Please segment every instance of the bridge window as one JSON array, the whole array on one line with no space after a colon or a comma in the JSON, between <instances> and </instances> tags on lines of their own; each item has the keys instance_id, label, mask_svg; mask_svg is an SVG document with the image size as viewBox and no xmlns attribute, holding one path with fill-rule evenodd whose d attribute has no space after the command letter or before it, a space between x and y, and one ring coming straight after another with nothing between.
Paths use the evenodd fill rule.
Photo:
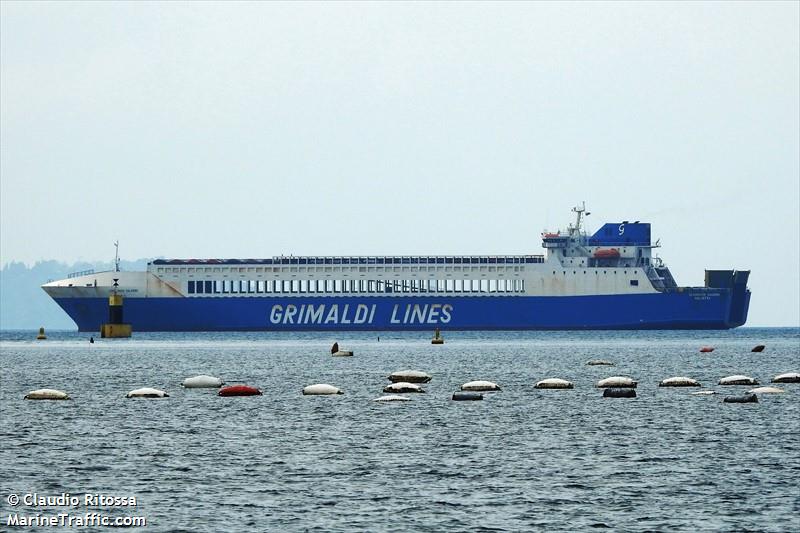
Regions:
<instances>
[{"instance_id":1,"label":"bridge window","mask_svg":"<svg viewBox=\"0 0 800 533\"><path fill-rule=\"evenodd\" d=\"M213 288L214 282L209 280L204 282L205 288L205 294L209 294L213 293Z\"/></svg>"},{"instance_id":2,"label":"bridge window","mask_svg":"<svg viewBox=\"0 0 800 533\"><path fill-rule=\"evenodd\" d=\"M195 281L191 280L189 281L188 282L188 293L190 294L194 294L195 292Z\"/></svg>"},{"instance_id":3,"label":"bridge window","mask_svg":"<svg viewBox=\"0 0 800 533\"><path fill-rule=\"evenodd\" d=\"M638 280L630 280L630 285L633 286L638 286L639 283Z\"/></svg>"}]
</instances>

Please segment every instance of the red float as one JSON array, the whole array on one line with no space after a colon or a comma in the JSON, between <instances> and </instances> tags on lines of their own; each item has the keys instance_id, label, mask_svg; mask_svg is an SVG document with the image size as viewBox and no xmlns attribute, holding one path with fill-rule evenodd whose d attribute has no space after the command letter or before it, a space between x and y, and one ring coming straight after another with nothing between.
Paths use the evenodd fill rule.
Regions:
<instances>
[{"instance_id":1,"label":"red float","mask_svg":"<svg viewBox=\"0 0 800 533\"><path fill-rule=\"evenodd\" d=\"M247 396L262 395L262 391L255 387L250 386L246 385L234 385L230 386L226 386L219 390L218 395L223 397L238 396Z\"/></svg>"}]
</instances>

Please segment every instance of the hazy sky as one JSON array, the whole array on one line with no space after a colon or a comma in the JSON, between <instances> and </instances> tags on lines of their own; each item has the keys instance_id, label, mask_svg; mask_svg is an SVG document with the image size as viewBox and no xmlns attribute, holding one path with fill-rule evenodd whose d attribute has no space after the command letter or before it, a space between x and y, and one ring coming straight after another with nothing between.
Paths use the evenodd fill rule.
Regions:
<instances>
[{"instance_id":1,"label":"hazy sky","mask_svg":"<svg viewBox=\"0 0 800 533\"><path fill-rule=\"evenodd\" d=\"M607 221L648 220L679 285L702 285L704 268L750 269L753 297L748 325L798 325L800 321L800 12L797 3L438 3L219 4L209 3L3 3L0 30L0 261L110 259L117 237L124 257L268 257L278 254L383 254L542 253L540 231L568 224L572 205L587 200L590 231Z\"/></svg>"}]
</instances>

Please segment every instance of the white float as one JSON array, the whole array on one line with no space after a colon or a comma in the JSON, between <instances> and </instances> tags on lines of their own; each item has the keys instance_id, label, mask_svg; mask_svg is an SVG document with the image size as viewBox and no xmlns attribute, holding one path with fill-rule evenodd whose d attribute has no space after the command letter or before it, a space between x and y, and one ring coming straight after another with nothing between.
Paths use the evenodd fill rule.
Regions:
<instances>
[{"instance_id":1,"label":"white float","mask_svg":"<svg viewBox=\"0 0 800 533\"><path fill-rule=\"evenodd\" d=\"M152 388L141 388L130 391L126 396L128 398L160 398L169 397L169 395L164 391Z\"/></svg>"},{"instance_id":2,"label":"white float","mask_svg":"<svg viewBox=\"0 0 800 533\"><path fill-rule=\"evenodd\" d=\"M692 395L704 396L717 394L717 392L712 390L708 390L704 391L701 391L689 393Z\"/></svg>"},{"instance_id":3,"label":"white float","mask_svg":"<svg viewBox=\"0 0 800 533\"><path fill-rule=\"evenodd\" d=\"M773 383L800 383L800 373L790 372L791 373L786 373L775 376L772 380Z\"/></svg>"},{"instance_id":4,"label":"white float","mask_svg":"<svg viewBox=\"0 0 800 533\"><path fill-rule=\"evenodd\" d=\"M411 398L404 396L402 396L395 394L391 395L385 395L375 399L372 401L381 402L396 402L411 401Z\"/></svg>"},{"instance_id":5,"label":"white float","mask_svg":"<svg viewBox=\"0 0 800 533\"><path fill-rule=\"evenodd\" d=\"M747 394L763 394L780 393L784 393L784 390L776 387L765 386L763 387L759 387L749 390Z\"/></svg>"},{"instance_id":6,"label":"white float","mask_svg":"<svg viewBox=\"0 0 800 533\"><path fill-rule=\"evenodd\" d=\"M332 356L337 357L349 357L353 356L353 351L348 351L340 350L333 353L332 352Z\"/></svg>"},{"instance_id":7,"label":"white float","mask_svg":"<svg viewBox=\"0 0 800 533\"><path fill-rule=\"evenodd\" d=\"M535 384L533 388L540 389L570 389L574 388L573 383L567 380L562 379L558 378L550 378L539 381Z\"/></svg>"},{"instance_id":8,"label":"white float","mask_svg":"<svg viewBox=\"0 0 800 533\"><path fill-rule=\"evenodd\" d=\"M674 377L668 378L664 380L659 383L659 387L698 387L702 385L699 382L691 378L687 377L679 376L681 377Z\"/></svg>"},{"instance_id":9,"label":"white float","mask_svg":"<svg viewBox=\"0 0 800 533\"><path fill-rule=\"evenodd\" d=\"M38 389L30 392L24 396L24 399L31 400L69 400L70 398L66 392L53 389Z\"/></svg>"},{"instance_id":10,"label":"white float","mask_svg":"<svg viewBox=\"0 0 800 533\"><path fill-rule=\"evenodd\" d=\"M427 383L431 381L432 377L428 374L424 372L412 370L404 370L400 371L394 372L388 376L388 379L394 383L398 382L419 383Z\"/></svg>"},{"instance_id":11,"label":"white float","mask_svg":"<svg viewBox=\"0 0 800 533\"><path fill-rule=\"evenodd\" d=\"M425 391L420 385L412 383L406 382L396 382L384 387L383 392L388 393L425 393Z\"/></svg>"},{"instance_id":12,"label":"white float","mask_svg":"<svg viewBox=\"0 0 800 533\"><path fill-rule=\"evenodd\" d=\"M185 379L182 383L182 386L186 388L218 388L222 386L224 382L221 378L205 375L200 375Z\"/></svg>"},{"instance_id":13,"label":"white float","mask_svg":"<svg viewBox=\"0 0 800 533\"><path fill-rule=\"evenodd\" d=\"M461 387L461 391L473 391L477 392L492 391L499 391L502 389L496 383L488 381L478 380L465 383Z\"/></svg>"},{"instance_id":14,"label":"white float","mask_svg":"<svg viewBox=\"0 0 800 533\"><path fill-rule=\"evenodd\" d=\"M759 382L755 379L747 376L741 375L734 375L726 377L719 379L719 385L759 385Z\"/></svg>"},{"instance_id":15,"label":"white float","mask_svg":"<svg viewBox=\"0 0 800 533\"><path fill-rule=\"evenodd\" d=\"M613 376L608 378L598 381L596 386L599 388L637 388L638 382L629 377L619 376Z\"/></svg>"},{"instance_id":16,"label":"white float","mask_svg":"<svg viewBox=\"0 0 800 533\"><path fill-rule=\"evenodd\" d=\"M316 384L305 387L302 392L303 395L335 395L344 393L341 389L329 384Z\"/></svg>"}]
</instances>

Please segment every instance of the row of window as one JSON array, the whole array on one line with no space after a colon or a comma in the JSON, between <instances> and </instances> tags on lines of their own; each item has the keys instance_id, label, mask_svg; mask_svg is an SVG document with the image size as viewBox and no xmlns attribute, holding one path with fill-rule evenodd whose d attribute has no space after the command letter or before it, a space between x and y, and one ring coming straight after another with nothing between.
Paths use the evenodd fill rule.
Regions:
<instances>
[{"instance_id":1,"label":"row of window","mask_svg":"<svg viewBox=\"0 0 800 533\"><path fill-rule=\"evenodd\" d=\"M353 279L339 280L189 280L187 288L188 294L331 294L344 293L363 294L412 293L517 293L524 292L524 280L519 279L441 280L357 280Z\"/></svg>"},{"instance_id":2,"label":"row of window","mask_svg":"<svg viewBox=\"0 0 800 533\"><path fill-rule=\"evenodd\" d=\"M631 287L632 286L637 286L639 285L639 281L637 279L633 279L629 281ZM594 270L595 275L599 275L599 271L598 270ZM569 271L562 271L562 274L566 275ZM577 274L577 271L573 270L571 274ZM603 274L607 274L607 270L603 270ZM622 272L626 275L627 275L627 270L626 270ZM612 272L617 275L617 273L616 269ZM585 274L588 272L585 270L583 270L583 274ZM554 276L556 272L557 271L553 271Z\"/></svg>"},{"instance_id":3,"label":"row of window","mask_svg":"<svg viewBox=\"0 0 800 533\"><path fill-rule=\"evenodd\" d=\"M496 266L489 266L408 266L380 267L370 266L348 267L337 266L333 267L329 266L322 267L318 266L264 267L249 266L245 267L210 267L206 266L174 267L158 267L154 270L159 274L166 273L192 273L196 272L233 273L246 273L251 272L262 273L309 272L355 272L357 267L357 272L379 272L383 273L409 271L416 272L465 271L512 272L519 272L524 270L525 266Z\"/></svg>"},{"instance_id":4,"label":"row of window","mask_svg":"<svg viewBox=\"0 0 800 533\"><path fill-rule=\"evenodd\" d=\"M166 259L155 260L151 263L158 265L171 264L183 265L192 264L280 264L303 265L337 265L396 264L515 264L544 263L544 256L486 256L454 257L450 256L438 257L408 257L276 257L269 259Z\"/></svg>"}]
</instances>

